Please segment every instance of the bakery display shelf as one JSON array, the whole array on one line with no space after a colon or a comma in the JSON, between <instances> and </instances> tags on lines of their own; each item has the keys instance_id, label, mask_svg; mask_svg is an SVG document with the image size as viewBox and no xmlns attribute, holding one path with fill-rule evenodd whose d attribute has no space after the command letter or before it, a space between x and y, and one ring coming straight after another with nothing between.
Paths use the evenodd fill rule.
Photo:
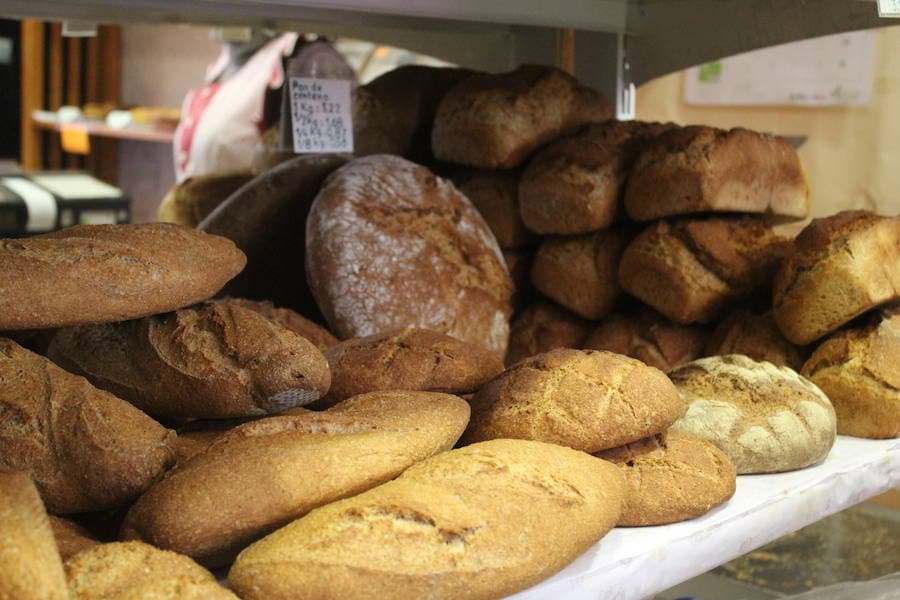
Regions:
<instances>
[{"instance_id":1,"label":"bakery display shelf","mask_svg":"<svg viewBox=\"0 0 900 600\"><path fill-rule=\"evenodd\" d=\"M665 526L615 529L560 573L536 586L509 598L516 600L545 600L557 598L572 600L642 600L749 552L773 540L890 489L900 484L900 439L873 440L839 436L826 461L813 467L788 473L738 476L735 496L726 504L697 519Z\"/></svg>"},{"instance_id":2,"label":"bakery display shelf","mask_svg":"<svg viewBox=\"0 0 900 600\"><path fill-rule=\"evenodd\" d=\"M147 126L132 125L119 128L109 127L104 121L82 120L66 123L61 123L57 119L40 114L32 114L32 120L34 124L43 129L60 132L67 128L75 128L83 130L90 136L160 143L172 143L174 136L174 131Z\"/></svg>"}]
</instances>

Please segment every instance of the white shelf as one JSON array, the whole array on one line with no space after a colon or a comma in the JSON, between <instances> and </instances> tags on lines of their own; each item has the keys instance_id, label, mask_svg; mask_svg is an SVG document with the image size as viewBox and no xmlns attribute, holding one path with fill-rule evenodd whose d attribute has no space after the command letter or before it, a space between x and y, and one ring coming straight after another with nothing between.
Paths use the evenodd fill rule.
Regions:
<instances>
[{"instance_id":1,"label":"white shelf","mask_svg":"<svg viewBox=\"0 0 900 600\"><path fill-rule=\"evenodd\" d=\"M513 596L509 600L640 600L696 576L822 518L854 505L900 484L900 439L878 441L840 436L825 462L813 467L783 474L738 476L736 494L728 503L695 520L657 527L615 529L567 568L541 584Z\"/></svg>"}]
</instances>

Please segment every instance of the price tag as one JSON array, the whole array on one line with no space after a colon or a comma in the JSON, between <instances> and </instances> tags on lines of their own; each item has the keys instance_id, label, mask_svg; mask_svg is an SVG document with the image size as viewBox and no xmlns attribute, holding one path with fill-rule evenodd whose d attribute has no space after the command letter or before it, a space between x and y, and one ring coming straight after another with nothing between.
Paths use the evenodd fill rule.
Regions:
<instances>
[{"instance_id":1,"label":"price tag","mask_svg":"<svg viewBox=\"0 0 900 600\"><path fill-rule=\"evenodd\" d=\"M880 17L885 18L900 18L900 0L878 0L878 12Z\"/></svg>"},{"instance_id":2,"label":"price tag","mask_svg":"<svg viewBox=\"0 0 900 600\"><path fill-rule=\"evenodd\" d=\"M309 78L292 78L290 80L290 97L294 153L353 153L352 109L350 82L345 80L332 80Z\"/></svg>"},{"instance_id":3,"label":"price tag","mask_svg":"<svg viewBox=\"0 0 900 600\"><path fill-rule=\"evenodd\" d=\"M60 138L62 149L67 152L75 154L90 154L90 143L88 130L84 126L76 124L63 124L60 128Z\"/></svg>"}]
</instances>

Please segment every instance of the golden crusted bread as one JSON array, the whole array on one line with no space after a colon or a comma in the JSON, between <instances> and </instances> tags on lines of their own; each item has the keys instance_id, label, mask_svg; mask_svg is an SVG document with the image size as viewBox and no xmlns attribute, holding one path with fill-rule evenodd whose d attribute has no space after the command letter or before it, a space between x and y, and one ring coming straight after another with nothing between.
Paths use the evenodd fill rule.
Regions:
<instances>
[{"instance_id":1,"label":"golden crusted bread","mask_svg":"<svg viewBox=\"0 0 900 600\"><path fill-rule=\"evenodd\" d=\"M46 512L34 484L26 473L7 470L0 466L0 600L67 600L66 583L63 567Z\"/></svg>"},{"instance_id":2,"label":"golden crusted bread","mask_svg":"<svg viewBox=\"0 0 900 600\"><path fill-rule=\"evenodd\" d=\"M740 309L732 312L719 324L710 336L701 356L712 356L734 354L742 354L758 361L766 361L778 366L786 366L796 371L800 370L804 361L803 352L787 340L778 328L770 313L761 315Z\"/></svg>"},{"instance_id":3,"label":"golden crusted bread","mask_svg":"<svg viewBox=\"0 0 900 600\"><path fill-rule=\"evenodd\" d=\"M154 416L190 418L226 418L271 414L315 401L329 391L330 373L325 357L311 342L254 311L231 302L213 302L139 320L62 329L55 336L48 353L50 358L69 371L85 376L95 385L112 393Z\"/></svg>"},{"instance_id":4,"label":"golden crusted bread","mask_svg":"<svg viewBox=\"0 0 900 600\"><path fill-rule=\"evenodd\" d=\"M241 187L254 177L250 172L233 172L232 173L201 175L188 178L174 186L163 199L158 209L157 221L175 223L194 228L220 204Z\"/></svg>"},{"instance_id":5,"label":"golden crusted bread","mask_svg":"<svg viewBox=\"0 0 900 600\"><path fill-rule=\"evenodd\" d=\"M766 289L789 246L788 241L775 234L772 227L754 217L679 220L671 223L660 221L643 230L625 249L618 267L618 279L623 289L673 320L682 323L710 323L728 307L738 301Z\"/></svg>"},{"instance_id":6,"label":"golden crusted bread","mask_svg":"<svg viewBox=\"0 0 900 600\"><path fill-rule=\"evenodd\" d=\"M677 367L700 357L707 332L703 327L676 323L652 310L642 307L635 312L614 314L605 319L584 341L582 347L586 349L602 350L632 357L664 372L668 372Z\"/></svg>"},{"instance_id":7,"label":"golden crusted bread","mask_svg":"<svg viewBox=\"0 0 900 600\"><path fill-rule=\"evenodd\" d=\"M229 430L257 418L248 418L246 419L216 419L191 421L178 429L175 444L176 465L182 465L195 455L204 451L215 441L226 434ZM291 409L295 411L304 409ZM292 411L284 411L287 413Z\"/></svg>"},{"instance_id":8,"label":"golden crusted bread","mask_svg":"<svg viewBox=\"0 0 900 600\"><path fill-rule=\"evenodd\" d=\"M464 430L469 418L469 408L464 400L447 394L399 391L370 393L351 398L324 412L300 411L296 414L268 418L241 425L218 439L205 451L193 457L144 494L128 513L122 529L123 539L141 539L159 547L184 553L211 567L225 565L247 544L317 507L363 491L394 478L415 462L451 448Z\"/></svg>"},{"instance_id":9,"label":"golden crusted bread","mask_svg":"<svg viewBox=\"0 0 900 600\"><path fill-rule=\"evenodd\" d=\"M475 600L501 597L533 585L559 571L605 535L617 522L626 493L621 471L607 462L567 448L532 441L494 440L444 453L411 467L398 479L360 495L325 506L274 533L242 552L229 573L229 584L244 600L349 600L365 598Z\"/></svg>"},{"instance_id":10,"label":"golden crusted bread","mask_svg":"<svg viewBox=\"0 0 900 600\"><path fill-rule=\"evenodd\" d=\"M322 353L328 348L336 344L340 341L326 329L320 325L302 316L291 309L277 307L271 302L228 297L217 301L224 302L252 310L277 322L284 327L305 338L316 346Z\"/></svg>"},{"instance_id":11,"label":"golden crusted bread","mask_svg":"<svg viewBox=\"0 0 900 600\"><path fill-rule=\"evenodd\" d=\"M133 541L103 544L80 553L65 563L70 600L238 600L234 594L219 585L212 574L187 557L173 552L161 550L140 542Z\"/></svg>"},{"instance_id":12,"label":"golden crusted bread","mask_svg":"<svg viewBox=\"0 0 900 600\"><path fill-rule=\"evenodd\" d=\"M675 125L634 121L609 121L604 123L591 125L571 136L554 141L530 160L519 185L519 203L522 219L529 229L541 234L580 234L607 228L622 216L620 201L630 169L639 152L648 142Z\"/></svg>"},{"instance_id":13,"label":"golden crusted bread","mask_svg":"<svg viewBox=\"0 0 900 600\"><path fill-rule=\"evenodd\" d=\"M459 190L472 202L492 231L501 249L516 249L534 244L537 240L536 235L527 229L521 218L518 201L519 175L518 171L477 171L464 170L452 177Z\"/></svg>"},{"instance_id":14,"label":"golden crusted bread","mask_svg":"<svg viewBox=\"0 0 900 600\"><path fill-rule=\"evenodd\" d=\"M725 454L709 441L675 432L659 434L627 445L597 453L598 457L613 463L620 468L625 476L627 488L625 507L617 526L641 526L669 524L699 517L732 497L736 484L736 469Z\"/></svg>"},{"instance_id":15,"label":"golden crusted bread","mask_svg":"<svg viewBox=\"0 0 900 600\"><path fill-rule=\"evenodd\" d=\"M173 224L156 223L139 225L81 225L42 235L21 239L0 239L0 330L39 329L131 319L177 309L212 297L228 281L240 272L246 262L244 255L229 240Z\"/></svg>"},{"instance_id":16,"label":"golden crusted bread","mask_svg":"<svg viewBox=\"0 0 900 600\"><path fill-rule=\"evenodd\" d=\"M432 131L432 148L436 159L487 169L513 168L524 162L538 147L562 134L571 133L588 123L606 121L612 116L611 106L600 94L579 84L574 77L552 66L524 65L511 72L498 74L478 74L464 80L445 95L438 106Z\"/></svg>"},{"instance_id":17,"label":"golden crusted bread","mask_svg":"<svg viewBox=\"0 0 900 600\"><path fill-rule=\"evenodd\" d=\"M579 236L546 238L537 250L531 272L531 282L538 291L585 319L597 320L606 316L617 306L622 296L617 276L619 261L632 236L630 228L615 228Z\"/></svg>"},{"instance_id":18,"label":"golden crusted bread","mask_svg":"<svg viewBox=\"0 0 900 600\"><path fill-rule=\"evenodd\" d=\"M26 351L10 340L0 339L0 433L0 466L30 472L49 511L58 514L95 511L122 505L134 499L158 479L174 461L173 445L175 434L126 402L92 386L83 378L68 373L45 358Z\"/></svg>"},{"instance_id":19,"label":"golden crusted bread","mask_svg":"<svg viewBox=\"0 0 900 600\"><path fill-rule=\"evenodd\" d=\"M540 300L523 309L512 322L509 344L506 359L506 365L512 365L523 359L558 348L582 348L584 340L591 329L591 324L552 302Z\"/></svg>"},{"instance_id":20,"label":"golden crusted bread","mask_svg":"<svg viewBox=\"0 0 900 600\"><path fill-rule=\"evenodd\" d=\"M783 138L739 128L725 130L704 126L690 126L671 130L659 136L645 148L635 163L628 180L624 203L629 216L637 221L648 221L670 216L712 211L719 212L764 213L803 218L809 212L809 191L804 170L794 147Z\"/></svg>"},{"instance_id":21,"label":"golden crusted bread","mask_svg":"<svg viewBox=\"0 0 900 600\"><path fill-rule=\"evenodd\" d=\"M900 437L900 313L887 315L861 327L842 330L827 339L815 351L803 367L802 373L821 389L832 402L837 416L837 434L878 439Z\"/></svg>"},{"instance_id":22,"label":"golden crusted bread","mask_svg":"<svg viewBox=\"0 0 900 600\"><path fill-rule=\"evenodd\" d=\"M807 344L826 335L864 312L884 303L900 298L900 217L883 217L867 211L846 211L826 218L814 219L797 237L792 251L782 264L774 281L773 315L784 335L795 344Z\"/></svg>"},{"instance_id":23,"label":"golden crusted bread","mask_svg":"<svg viewBox=\"0 0 900 600\"><path fill-rule=\"evenodd\" d=\"M80 552L100 544L86 529L73 521L55 516L49 516L49 520L52 532L60 555L63 561L67 561L71 557Z\"/></svg>"},{"instance_id":24,"label":"golden crusted bread","mask_svg":"<svg viewBox=\"0 0 900 600\"><path fill-rule=\"evenodd\" d=\"M825 394L811 382L787 367L778 367L768 362L758 362L740 354L699 359L668 374L688 405L686 414L672 426L672 430L709 440L725 452L734 464L739 474L778 472L799 469L824 460L835 440L835 411Z\"/></svg>"},{"instance_id":25,"label":"golden crusted bread","mask_svg":"<svg viewBox=\"0 0 900 600\"><path fill-rule=\"evenodd\" d=\"M558 349L520 361L481 389L471 401L472 411L471 423L463 438L464 444L499 438L528 439L559 444L587 452L595 452L629 443L663 431L684 414L685 404L668 378L659 370L624 356L596 350Z\"/></svg>"},{"instance_id":26,"label":"golden crusted bread","mask_svg":"<svg viewBox=\"0 0 900 600\"><path fill-rule=\"evenodd\" d=\"M461 341L443 334L423 329L408 328L402 330L344 341L325 352L332 374L332 386L327 396L315 404L315 408L330 406L349 397L366 392L395 390L428 391L461 394L477 391L482 385L502 372L503 364L496 355L481 347Z\"/></svg>"},{"instance_id":27,"label":"golden crusted bread","mask_svg":"<svg viewBox=\"0 0 900 600\"><path fill-rule=\"evenodd\" d=\"M367 336L411 326L437 331L486 348L502 357L507 345L512 283L493 234L471 203L448 181L435 176L430 170L395 156L377 155L354 160L334 173L326 182L313 204L307 224L307 274L312 291L332 331L342 339Z\"/></svg>"}]
</instances>

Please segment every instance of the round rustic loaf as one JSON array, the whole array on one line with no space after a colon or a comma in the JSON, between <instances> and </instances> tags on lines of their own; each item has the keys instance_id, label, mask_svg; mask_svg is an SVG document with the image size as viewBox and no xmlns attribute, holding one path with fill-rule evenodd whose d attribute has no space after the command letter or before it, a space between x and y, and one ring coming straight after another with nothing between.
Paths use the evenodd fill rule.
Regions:
<instances>
[{"instance_id":1,"label":"round rustic loaf","mask_svg":"<svg viewBox=\"0 0 900 600\"><path fill-rule=\"evenodd\" d=\"M900 314L889 314L861 327L840 331L827 339L813 353L802 369L802 373L821 389L831 401L837 415L837 433L868 438L892 438L900 435Z\"/></svg>"},{"instance_id":2,"label":"round rustic loaf","mask_svg":"<svg viewBox=\"0 0 900 600\"><path fill-rule=\"evenodd\" d=\"M702 439L674 432L656 435L627 445L599 452L595 455L618 466L625 476L627 488L625 507L617 526L637 526L662 525L692 519L702 515L731 498L736 488L736 469L726 455L712 443Z\"/></svg>"},{"instance_id":3,"label":"round rustic loaf","mask_svg":"<svg viewBox=\"0 0 900 600\"><path fill-rule=\"evenodd\" d=\"M668 378L660 371L631 358L607 352L591 350L558 349L520 361L482 388L471 401L472 417L463 441L469 443L499 438L528 439L559 444L587 452L595 452L629 443L664 431L684 413L685 404Z\"/></svg>"},{"instance_id":4,"label":"round rustic loaf","mask_svg":"<svg viewBox=\"0 0 900 600\"><path fill-rule=\"evenodd\" d=\"M580 348L591 328L591 324L552 302L546 301L537 301L520 312L511 323L510 339L506 359L506 365L512 365L525 358L559 348Z\"/></svg>"},{"instance_id":5,"label":"round rustic loaf","mask_svg":"<svg viewBox=\"0 0 900 600\"><path fill-rule=\"evenodd\" d=\"M306 257L308 281L321 311L339 338L363 337L410 326L433 330L484 347L502 357L506 350L512 284L497 243L476 209L451 183L432 174L429 170L396 156L378 155L354 160L330 176L313 203L307 224Z\"/></svg>"},{"instance_id":6,"label":"round rustic loaf","mask_svg":"<svg viewBox=\"0 0 900 600\"><path fill-rule=\"evenodd\" d=\"M517 171L464 171L453 176L453 180L459 190L472 202L484 219L497 239L498 245L504 250L520 248L530 245L537 241L537 237L525 227L520 215L518 199L519 176Z\"/></svg>"},{"instance_id":7,"label":"round rustic loaf","mask_svg":"<svg viewBox=\"0 0 900 600\"><path fill-rule=\"evenodd\" d=\"M668 374L687 403L687 413L672 426L672 430L709 440L725 452L734 464L739 474L778 472L799 469L824 460L835 440L835 412L827 397L815 385L789 368L756 361L740 354L699 359Z\"/></svg>"},{"instance_id":8,"label":"round rustic loaf","mask_svg":"<svg viewBox=\"0 0 900 600\"><path fill-rule=\"evenodd\" d=\"M786 339L778 328L771 314L758 315L746 310L736 310L723 320L716 328L710 336L701 356L710 356L734 354L742 354L758 361L766 361L778 366L786 366L796 371L800 370L804 361L803 352Z\"/></svg>"}]
</instances>

